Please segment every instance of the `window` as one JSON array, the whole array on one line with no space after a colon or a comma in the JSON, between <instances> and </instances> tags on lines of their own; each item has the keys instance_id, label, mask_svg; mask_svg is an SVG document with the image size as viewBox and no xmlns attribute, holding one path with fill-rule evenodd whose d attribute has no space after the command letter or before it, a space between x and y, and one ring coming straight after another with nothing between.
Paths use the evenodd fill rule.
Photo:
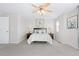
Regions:
<instances>
[{"instance_id":1,"label":"window","mask_svg":"<svg viewBox=\"0 0 79 59\"><path fill-rule=\"evenodd\" d=\"M59 21L57 21L56 24L56 32L59 32Z\"/></svg>"}]
</instances>

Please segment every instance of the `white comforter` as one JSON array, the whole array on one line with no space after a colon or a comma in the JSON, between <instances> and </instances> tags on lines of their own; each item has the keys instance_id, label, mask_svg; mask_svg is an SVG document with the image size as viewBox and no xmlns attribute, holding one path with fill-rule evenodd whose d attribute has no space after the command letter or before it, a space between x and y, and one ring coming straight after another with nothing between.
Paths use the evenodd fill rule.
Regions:
<instances>
[{"instance_id":1,"label":"white comforter","mask_svg":"<svg viewBox=\"0 0 79 59\"><path fill-rule=\"evenodd\" d=\"M45 33L44 34L38 33L33 33L29 38L27 41L29 45L30 44L34 41L45 41L51 44L52 44L52 39L49 34Z\"/></svg>"}]
</instances>

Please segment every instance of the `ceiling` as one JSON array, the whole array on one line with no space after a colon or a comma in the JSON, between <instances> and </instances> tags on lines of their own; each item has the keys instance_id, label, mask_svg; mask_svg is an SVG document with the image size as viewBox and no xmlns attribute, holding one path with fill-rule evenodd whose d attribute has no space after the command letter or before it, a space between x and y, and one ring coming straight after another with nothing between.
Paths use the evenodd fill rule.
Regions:
<instances>
[{"instance_id":1,"label":"ceiling","mask_svg":"<svg viewBox=\"0 0 79 59\"><path fill-rule=\"evenodd\" d=\"M31 3L0 3L0 13L3 14L8 14L6 15L11 14L16 14L21 15L25 17L29 17L31 19L33 17L40 17L40 16L34 13L31 12L33 12L32 5ZM53 11L52 12L48 14L46 14L42 17L48 17L46 18L54 19L60 15L66 12L70 11L75 8L77 8L75 7L79 5L79 4L73 3L51 3L49 7L49 10Z\"/></svg>"}]
</instances>

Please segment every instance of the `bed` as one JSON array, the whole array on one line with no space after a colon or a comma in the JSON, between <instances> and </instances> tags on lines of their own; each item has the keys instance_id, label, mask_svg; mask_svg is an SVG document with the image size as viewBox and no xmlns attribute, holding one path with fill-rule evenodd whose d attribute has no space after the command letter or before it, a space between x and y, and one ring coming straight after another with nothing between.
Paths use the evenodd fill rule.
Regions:
<instances>
[{"instance_id":1,"label":"bed","mask_svg":"<svg viewBox=\"0 0 79 59\"><path fill-rule=\"evenodd\" d=\"M52 44L52 39L48 33L47 32L47 28L35 28L34 27L33 32L30 36L28 40L27 39L28 44L30 44L35 41L41 41L39 42L43 41L41 42L47 42L51 44Z\"/></svg>"}]
</instances>

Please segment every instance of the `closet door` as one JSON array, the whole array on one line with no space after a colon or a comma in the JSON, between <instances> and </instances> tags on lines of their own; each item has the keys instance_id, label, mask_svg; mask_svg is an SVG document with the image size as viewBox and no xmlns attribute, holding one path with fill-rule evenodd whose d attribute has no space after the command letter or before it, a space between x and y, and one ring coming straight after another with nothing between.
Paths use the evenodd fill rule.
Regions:
<instances>
[{"instance_id":1,"label":"closet door","mask_svg":"<svg viewBox=\"0 0 79 59\"><path fill-rule=\"evenodd\" d=\"M0 17L0 44L9 43L9 17Z\"/></svg>"}]
</instances>

